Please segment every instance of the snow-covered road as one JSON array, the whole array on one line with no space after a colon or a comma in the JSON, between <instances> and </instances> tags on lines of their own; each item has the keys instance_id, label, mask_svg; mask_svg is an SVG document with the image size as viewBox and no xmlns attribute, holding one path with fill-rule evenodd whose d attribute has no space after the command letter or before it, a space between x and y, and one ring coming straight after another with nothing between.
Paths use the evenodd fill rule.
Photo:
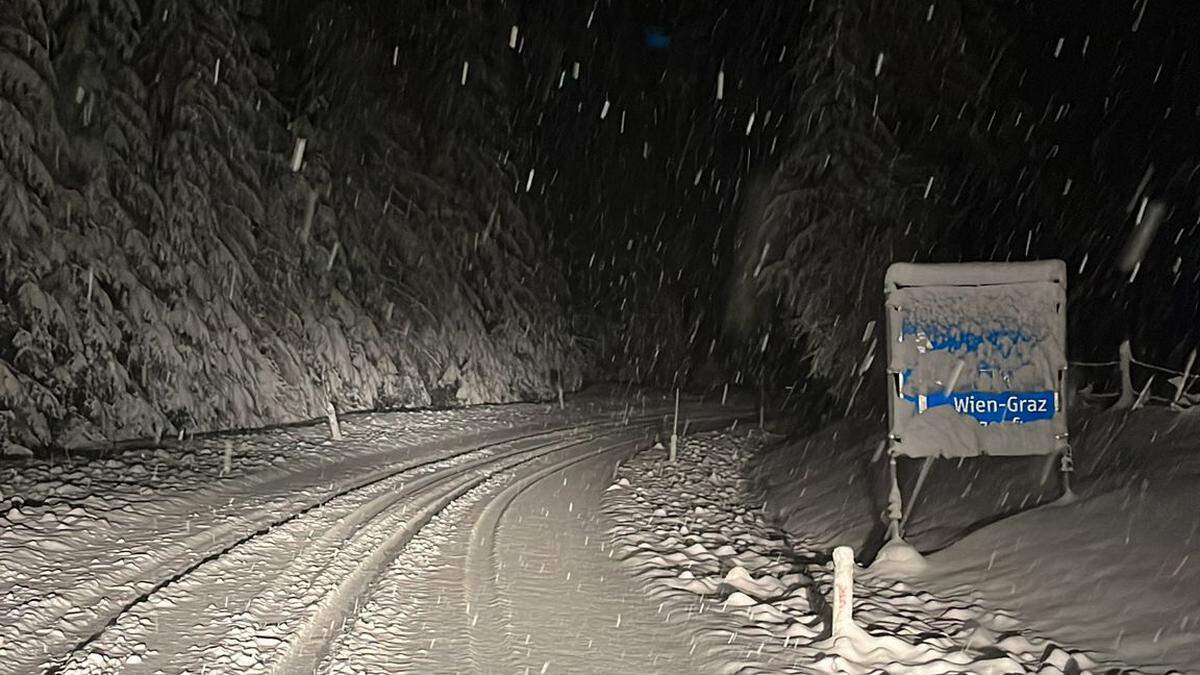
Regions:
<instances>
[{"instance_id":1,"label":"snow-covered road","mask_svg":"<svg viewBox=\"0 0 1200 675\"><path fill-rule=\"evenodd\" d=\"M597 517L602 490L610 483L615 459L644 444L644 435L612 434L607 439L556 452L520 471L488 481L427 530L416 548L400 557L360 613L361 628L342 634L332 657L337 672L481 672L513 673L534 672L702 672L675 635L613 559L604 528Z\"/></svg>"},{"instance_id":2,"label":"snow-covered road","mask_svg":"<svg viewBox=\"0 0 1200 675\"><path fill-rule=\"evenodd\" d=\"M486 432L403 434L382 418L347 424L347 441L333 460L328 442L297 443L287 468L267 466L201 490L131 490L127 500L89 496L74 502L53 499L58 482L38 504L30 500L10 510L0 542L4 562L0 568L0 671L5 672L468 672L697 672L683 643L612 557L597 510L618 461L650 443L661 422L661 409L635 413L613 407L533 416L497 409ZM730 411L689 409L692 428L727 424Z\"/></svg>"},{"instance_id":3,"label":"snow-covered road","mask_svg":"<svg viewBox=\"0 0 1200 675\"><path fill-rule=\"evenodd\" d=\"M938 595L890 576L887 565L855 574L857 638L830 638L828 605L831 577L826 549L790 537L767 518L744 470L766 441L762 431L734 423L756 412L685 402L678 463L669 464L662 449L650 449L670 404L608 396L557 407L529 405L357 416L344 420L345 440L330 441L321 427L297 427L199 439L175 448L124 453L103 459L42 460L0 467L0 673L707 673L1088 672L1099 655L1056 646L1003 609L987 607L971 592ZM732 425L734 432L699 434Z\"/></svg>"}]
</instances>

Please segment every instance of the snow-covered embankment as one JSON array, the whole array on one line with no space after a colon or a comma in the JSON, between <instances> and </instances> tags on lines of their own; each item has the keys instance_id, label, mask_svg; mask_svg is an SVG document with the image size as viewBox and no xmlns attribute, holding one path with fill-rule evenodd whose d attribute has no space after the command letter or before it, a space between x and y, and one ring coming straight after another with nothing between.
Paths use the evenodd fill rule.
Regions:
<instances>
[{"instance_id":1,"label":"snow-covered embankment","mask_svg":"<svg viewBox=\"0 0 1200 675\"><path fill-rule=\"evenodd\" d=\"M1012 617L988 612L965 598L946 599L860 568L856 570L854 620L861 630L831 640L829 603L834 574L826 551L790 538L769 522L750 490L745 471L749 458L764 447L759 432L705 434L682 441L677 465L667 464L664 451L647 450L620 467L605 499L605 512L615 523L611 530L617 552L650 593L662 601L663 611L689 613L689 634L680 636L713 660L713 672L871 672L946 673L1075 672L1092 664L1084 655L1067 653L1024 632Z\"/></svg>"}]
</instances>

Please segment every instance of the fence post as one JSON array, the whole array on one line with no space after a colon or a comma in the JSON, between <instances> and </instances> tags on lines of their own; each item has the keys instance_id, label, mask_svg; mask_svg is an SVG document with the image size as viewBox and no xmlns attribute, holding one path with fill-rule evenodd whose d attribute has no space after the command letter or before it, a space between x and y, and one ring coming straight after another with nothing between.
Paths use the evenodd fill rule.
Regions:
<instances>
[{"instance_id":1,"label":"fence post","mask_svg":"<svg viewBox=\"0 0 1200 675\"><path fill-rule=\"evenodd\" d=\"M1132 407L1133 411L1143 407L1144 407L1150 396L1150 388L1154 381L1155 377L1153 374L1147 381L1138 395Z\"/></svg>"},{"instance_id":2,"label":"fence post","mask_svg":"<svg viewBox=\"0 0 1200 675\"><path fill-rule=\"evenodd\" d=\"M1121 382L1121 393L1119 398L1113 408L1130 408L1134 401L1134 395L1131 377L1131 371L1132 351L1130 341L1127 339L1121 343L1119 353L1119 358Z\"/></svg>"},{"instance_id":3,"label":"fence post","mask_svg":"<svg viewBox=\"0 0 1200 675\"><path fill-rule=\"evenodd\" d=\"M1196 359L1197 353L1196 347L1189 353L1183 373L1176 387L1175 394L1172 401L1172 406L1177 406L1187 388L1188 380L1191 374L1191 371Z\"/></svg>"}]
</instances>

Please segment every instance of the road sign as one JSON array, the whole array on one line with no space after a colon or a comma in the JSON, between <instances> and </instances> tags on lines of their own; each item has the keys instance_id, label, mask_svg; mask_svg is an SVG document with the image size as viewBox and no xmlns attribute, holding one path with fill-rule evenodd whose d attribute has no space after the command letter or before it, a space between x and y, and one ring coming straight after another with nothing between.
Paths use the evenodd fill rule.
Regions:
<instances>
[{"instance_id":1,"label":"road sign","mask_svg":"<svg viewBox=\"0 0 1200 675\"><path fill-rule=\"evenodd\" d=\"M1067 432L1062 392L1066 370L1065 265L1059 260L1016 263L894 264L888 269L885 288L888 323L888 347L890 438L893 455L909 457L961 457L983 455L1032 455L1060 453L1066 446Z\"/></svg>"}]
</instances>

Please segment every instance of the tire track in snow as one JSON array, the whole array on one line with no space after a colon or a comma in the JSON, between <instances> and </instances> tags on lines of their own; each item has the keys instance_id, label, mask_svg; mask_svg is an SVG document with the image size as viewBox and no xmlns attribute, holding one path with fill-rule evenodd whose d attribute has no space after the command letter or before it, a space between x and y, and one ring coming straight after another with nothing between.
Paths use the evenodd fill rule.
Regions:
<instances>
[{"instance_id":1,"label":"tire track in snow","mask_svg":"<svg viewBox=\"0 0 1200 675\"><path fill-rule=\"evenodd\" d=\"M467 606L477 611L472 619L469 639L471 660L477 673L494 669L515 672L520 668L515 659L514 637L510 632L512 610L497 584L501 572L496 550L496 539L500 522L507 510L518 497L539 482L572 466L607 453L629 448L645 437L640 434L634 437L621 439L596 450L562 460L522 478L492 499L472 528L467 564L465 593ZM496 664L502 664L508 668L498 668Z\"/></svg>"},{"instance_id":2,"label":"tire track in snow","mask_svg":"<svg viewBox=\"0 0 1200 675\"><path fill-rule=\"evenodd\" d=\"M432 472L418 477L408 483L401 483L395 490L382 492L338 519L333 527L327 529L314 541L306 544L303 555L311 557L310 550L322 557L318 567L313 567L311 560L298 557L277 577L264 594L268 598L293 593L297 584L314 585L311 579L325 575L335 557L346 542L352 540L359 531L378 517L401 502L429 487L453 477L454 473L464 473L485 468L489 464L515 455L538 450L556 445L560 441L553 441L526 448L521 448L499 455L486 455L460 463L454 463L466 456L455 457L439 464L452 464L442 468L431 467ZM519 441L507 445L518 445ZM476 452L486 453L487 449Z\"/></svg>"},{"instance_id":3,"label":"tire track in snow","mask_svg":"<svg viewBox=\"0 0 1200 675\"><path fill-rule=\"evenodd\" d=\"M600 448L562 460L522 477L492 498L472 526L467 557L464 589L466 605L474 611L470 621L469 642L471 663L476 672L520 672L517 658L521 650L527 651L532 648L528 642L518 648L516 637L511 632L513 611L508 598L499 587L501 567L496 546L500 524L508 510L517 499L543 481L574 466L612 452L636 449L641 442L643 448L648 437L643 434L626 434ZM713 423L726 423L738 416L731 414L691 420L695 427L704 428Z\"/></svg>"},{"instance_id":4,"label":"tire track in snow","mask_svg":"<svg viewBox=\"0 0 1200 675\"><path fill-rule=\"evenodd\" d=\"M245 532L246 522L230 522L188 535L168 546L163 557L154 566L133 569L119 578L109 582L88 597L76 601L42 617L44 624L65 623L64 617L77 607L103 604L108 598L104 590L136 588L136 595L120 604L114 611L106 613L103 623L77 631L78 637L56 656L46 658L45 654L32 654L9 662L16 672L32 672L42 665L50 673L61 673L74 655L84 652L118 623L122 617L143 604L154 594L171 585L178 583L203 566L218 560L234 549L307 515L339 498L376 485L402 474L474 453L537 438L553 438L586 430L625 424L620 421L603 420L589 423L519 434L445 453L437 453L335 482L324 495L299 502L299 507L283 514L262 511L249 516L250 531ZM628 420L628 424L649 424L658 420L658 414ZM296 476L283 476L276 483L294 480ZM58 651L50 645L44 645L47 652ZM152 579L157 571L162 573L157 580ZM207 551L195 558L196 551ZM455 445L452 439L443 444Z\"/></svg>"},{"instance_id":5,"label":"tire track in snow","mask_svg":"<svg viewBox=\"0 0 1200 675\"><path fill-rule=\"evenodd\" d=\"M496 474L516 468L555 453L565 451L595 439L586 438L563 444L551 444L524 452L524 456L507 456L501 461L488 462L477 474L458 472L439 476L430 484L415 493L407 494L412 500L403 505L404 522L379 546L367 553L364 560L345 576L333 591L323 596L316 611L305 619L296 637L289 641L284 657L272 667L272 672L284 674L319 671L329 655L330 647L343 630L347 629L363 599L369 594L376 577L385 572L391 562L426 523L452 503ZM372 519L372 527L388 527L391 521ZM401 500L394 500L390 505L394 506Z\"/></svg>"},{"instance_id":6,"label":"tire track in snow","mask_svg":"<svg viewBox=\"0 0 1200 675\"><path fill-rule=\"evenodd\" d=\"M511 628L511 589L501 582L499 572L512 570L526 582L538 583L541 572L533 572L534 579L523 578L531 572L502 562L496 542L502 525L522 527L522 515L513 522L510 507L524 494L577 464L593 461L607 453L632 450L649 441L651 426L615 431L588 440L591 446L577 449L564 447L483 480L437 512L376 577L375 582L360 599L353 626L331 639L329 654L314 670L343 673L399 672L520 672L532 644L527 637L522 645ZM700 425L716 422L723 427L738 415L729 413L695 421ZM308 662L281 665L280 672L314 671ZM541 536L537 530L522 530L524 536ZM553 456L574 450L571 456L559 459ZM598 484L607 484L607 474Z\"/></svg>"}]
</instances>

